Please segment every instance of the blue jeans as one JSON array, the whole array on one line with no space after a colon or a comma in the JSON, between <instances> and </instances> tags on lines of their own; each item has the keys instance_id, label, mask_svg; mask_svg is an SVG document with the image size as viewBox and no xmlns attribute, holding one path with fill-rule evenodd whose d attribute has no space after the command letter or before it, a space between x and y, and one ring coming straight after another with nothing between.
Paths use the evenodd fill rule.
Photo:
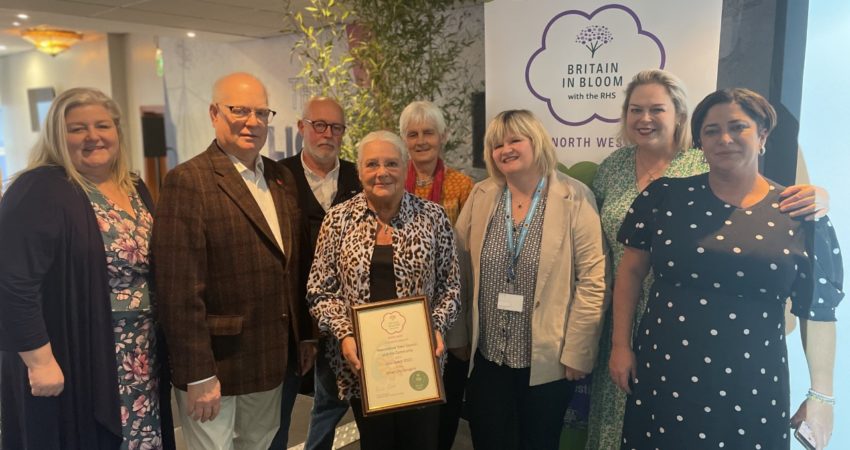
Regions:
<instances>
[{"instance_id":1,"label":"blue jeans","mask_svg":"<svg viewBox=\"0 0 850 450\"><path fill-rule=\"evenodd\" d=\"M319 350L316 361L314 378L315 386L314 402L311 412L311 418L304 450L332 450L336 426L348 410L349 405L347 401L339 400L335 374L330 367L326 358L325 349L327 343L324 338L320 340Z\"/></svg>"},{"instance_id":2,"label":"blue jeans","mask_svg":"<svg viewBox=\"0 0 850 450\"><path fill-rule=\"evenodd\" d=\"M286 449L288 446L288 438L292 412L296 398L300 388L301 382L301 377L297 372L297 368L295 364L290 363L287 368L282 390L281 401L281 413L280 426L269 448L271 450Z\"/></svg>"}]
</instances>

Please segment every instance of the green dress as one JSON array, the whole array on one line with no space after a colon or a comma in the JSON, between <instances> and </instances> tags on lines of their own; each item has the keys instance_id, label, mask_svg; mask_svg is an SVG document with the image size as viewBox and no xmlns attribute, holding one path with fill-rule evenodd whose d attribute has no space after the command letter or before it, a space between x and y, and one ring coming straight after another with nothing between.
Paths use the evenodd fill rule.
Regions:
<instances>
[{"instance_id":1,"label":"green dress","mask_svg":"<svg viewBox=\"0 0 850 450\"><path fill-rule=\"evenodd\" d=\"M605 237L612 254L613 270L615 274L625 247L616 240L617 233L633 201L639 194L636 184L635 169L635 145L617 149L601 163L592 185L592 190L600 206L600 216ZM602 334L599 344L599 356L592 375L590 402L590 412L586 450L620 449L626 395L611 381L608 371L608 365L612 344L612 307L606 312ZM680 153L672 160L663 176L681 178L707 172L709 169L700 150L690 149ZM645 281L642 295L635 312L635 327L639 323L646 305L647 294L653 281L650 275Z\"/></svg>"}]
</instances>

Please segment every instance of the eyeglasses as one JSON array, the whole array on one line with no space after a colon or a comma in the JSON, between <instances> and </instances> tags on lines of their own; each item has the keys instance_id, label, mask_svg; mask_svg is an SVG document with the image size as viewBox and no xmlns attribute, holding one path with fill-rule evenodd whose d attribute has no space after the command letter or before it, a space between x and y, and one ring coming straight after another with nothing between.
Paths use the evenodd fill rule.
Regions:
<instances>
[{"instance_id":1,"label":"eyeglasses","mask_svg":"<svg viewBox=\"0 0 850 450\"><path fill-rule=\"evenodd\" d=\"M246 120L252 112L258 121L266 123L270 123L276 114L276 112L267 108L253 108L242 106L237 106L223 104L219 105L226 107L230 112L234 119L241 120Z\"/></svg>"},{"instance_id":2,"label":"eyeglasses","mask_svg":"<svg viewBox=\"0 0 850 450\"><path fill-rule=\"evenodd\" d=\"M311 126L316 133L323 133L330 127L333 136L339 136L343 135L346 129L346 125L335 123L328 123L324 121L314 121L307 119L301 119L305 122L311 125Z\"/></svg>"}]
</instances>

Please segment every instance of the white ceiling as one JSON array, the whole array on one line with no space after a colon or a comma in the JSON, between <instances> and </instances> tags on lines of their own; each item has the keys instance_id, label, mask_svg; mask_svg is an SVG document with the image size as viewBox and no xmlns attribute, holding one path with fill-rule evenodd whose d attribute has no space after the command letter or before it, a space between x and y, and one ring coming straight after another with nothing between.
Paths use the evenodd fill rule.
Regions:
<instances>
[{"instance_id":1,"label":"white ceiling","mask_svg":"<svg viewBox=\"0 0 850 450\"><path fill-rule=\"evenodd\" d=\"M226 41L279 36L284 25L285 0L251 0L247 1L223 0L0 0L0 46L6 46L6 50L0 49L0 55L29 50L33 46L20 38L20 31L27 28L42 25L71 29L84 33L141 33L162 36L185 36L187 31L195 31L197 38ZM21 13L29 14L29 19L23 20L16 17ZM292 3L297 6L305 4L307 0L296 0ZM16 21L21 23L18 27L12 24Z\"/></svg>"}]
</instances>

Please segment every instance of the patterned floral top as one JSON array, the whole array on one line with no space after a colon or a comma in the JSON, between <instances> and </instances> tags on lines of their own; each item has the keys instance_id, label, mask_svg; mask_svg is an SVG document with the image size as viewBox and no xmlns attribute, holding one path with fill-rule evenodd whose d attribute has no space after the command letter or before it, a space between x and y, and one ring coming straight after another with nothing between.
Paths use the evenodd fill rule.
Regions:
<instances>
[{"instance_id":1,"label":"patterned floral top","mask_svg":"<svg viewBox=\"0 0 850 450\"><path fill-rule=\"evenodd\" d=\"M327 358L336 375L340 398L360 397L359 380L350 370L340 351L340 340L354 334L350 313L351 306L366 303L370 296L370 268L378 223L376 214L369 208L364 194L360 193L351 199L330 209L323 222L316 247L315 259L307 283L307 298L311 313L317 320L321 333L336 337L328 342ZM393 265L395 276L396 293L400 297L425 295L430 303L433 328L444 335L458 315L460 287L459 270L452 226L443 209L437 204L423 200L405 192L398 215L389 222L393 229Z\"/></svg>"},{"instance_id":2,"label":"patterned floral top","mask_svg":"<svg viewBox=\"0 0 850 450\"><path fill-rule=\"evenodd\" d=\"M600 206L600 217L605 237L611 250L614 275L624 251L624 246L615 239L630 206L640 192L637 187L635 157L636 146L627 146L614 151L601 163L592 184L592 190ZM611 350L612 320L612 308L609 308L604 320L596 368L593 372L587 449L619 449L621 444L621 434L626 397L610 379L607 368ZM707 172L709 168L700 150L691 149L678 153L670 163L664 174L665 177L681 178ZM635 324L639 323L643 314L652 277L648 275L644 284L644 292L635 311Z\"/></svg>"},{"instance_id":3,"label":"patterned floral top","mask_svg":"<svg viewBox=\"0 0 850 450\"><path fill-rule=\"evenodd\" d=\"M150 273L149 246L152 223L152 217L136 192L130 198L135 218L108 199L98 191L91 191L89 197L104 241L109 277L116 355L121 403L121 418L124 438L121 449L162 449L162 432L160 424L160 406L158 392L158 362L156 358L156 345L150 288L148 280Z\"/></svg>"},{"instance_id":4,"label":"patterned floral top","mask_svg":"<svg viewBox=\"0 0 850 450\"><path fill-rule=\"evenodd\" d=\"M446 167L443 183L441 204L444 208L452 224L454 224L474 185L472 179L463 173L451 168ZM420 198L428 199L432 188L432 182L422 186L416 186L415 191L415 195Z\"/></svg>"}]
</instances>

